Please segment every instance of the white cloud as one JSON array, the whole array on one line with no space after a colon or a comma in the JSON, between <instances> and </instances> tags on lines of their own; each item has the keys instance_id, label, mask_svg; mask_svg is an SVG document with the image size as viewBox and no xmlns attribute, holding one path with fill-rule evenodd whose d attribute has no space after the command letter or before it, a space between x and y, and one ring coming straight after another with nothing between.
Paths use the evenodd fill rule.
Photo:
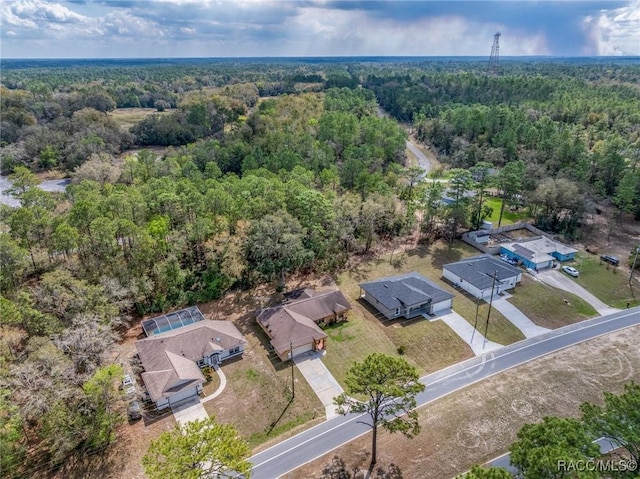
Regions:
<instances>
[{"instance_id":1,"label":"white cloud","mask_svg":"<svg viewBox=\"0 0 640 479\"><path fill-rule=\"evenodd\" d=\"M584 21L584 27L589 35L590 43L584 53L589 55L612 56L619 56L640 55L640 1L636 0L625 7L609 10L603 10L597 15L587 16Z\"/></svg>"},{"instance_id":2,"label":"white cloud","mask_svg":"<svg viewBox=\"0 0 640 479\"><path fill-rule=\"evenodd\" d=\"M255 0L135 0L72 2L68 0L0 0L0 15L3 55L8 56L112 56L257 56L472 55L489 56L494 31L501 30L501 56L558 54L560 47L571 54L601 55L640 54L640 0L633 0L627 7L597 11L601 6L585 9L585 2L575 2L583 6L574 11L570 2L539 2L541 8L527 11L535 13L523 20L522 14L512 8L497 20L485 11L481 2L469 2L469 12L460 7L460 2L414 2L421 7L414 11L411 2L402 2L401 8L384 1L361 4L347 2ZM551 20L558 3L563 5L562 12L576 21L577 34L563 36Z\"/></svg>"},{"instance_id":3,"label":"white cloud","mask_svg":"<svg viewBox=\"0 0 640 479\"><path fill-rule=\"evenodd\" d=\"M10 0L3 3L2 10L2 16L8 24L28 28L37 28L43 24L56 23L76 23L89 21L89 18L79 14L58 3L52 3L45 0Z\"/></svg>"},{"instance_id":4,"label":"white cloud","mask_svg":"<svg viewBox=\"0 0 640 479\"><path fill-rule=\"evenodd\" d=\"M499 29L503 34L503 55L545 55L549 53L544 35L540 34L528 34L515 30L511 30L505 25L489 25L470 21L460 16L433 17L410 21L403 21L371 17L363 10L324 10L321 16L316 8L307 8L286 27L292 28L299 50L293 55L401 55L414 56L489 55L495 31Z\"/></svg>"}]
</instances>

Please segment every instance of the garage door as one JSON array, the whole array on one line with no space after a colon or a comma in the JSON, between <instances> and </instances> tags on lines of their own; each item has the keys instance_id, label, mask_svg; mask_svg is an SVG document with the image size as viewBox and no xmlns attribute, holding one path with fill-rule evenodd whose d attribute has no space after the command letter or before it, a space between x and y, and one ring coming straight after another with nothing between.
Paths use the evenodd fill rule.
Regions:
<instances>
[{"instance_id":1,"label":"garage door","mask_svg":"<svg viewBox=\"0 0 640 479\"><path fill-rule=\"evenodd\" d=\"M184 390L170 396L169 399L169 404L170 406L180 401L197 395L197 387L191 387L193 388L188 388Z\"/></svg>"},{"instance_id":2,"label":"garage door","mask_svg":"<svg viewBox=\"0 0 640 479\"><path fill-rule=\"evenodd\" d=\"M433 313L444 310L450 308L451 308L451 299L447 299L449 300L441 301L443 302L434 303L432 307L432 311Z\"/></svg>"},{"instance_id":3,"label":"garage door","mask_svg":"<svg viewBox=\"0 0 640 479\"><path fill-rule=\"evenodd\" d=\"M306 352L314 350L313 349L313 344L308 344L303 346L296 348L293 349L293 356L298 356L296 355L302 354Z\"/></svg>"}]
</instances>

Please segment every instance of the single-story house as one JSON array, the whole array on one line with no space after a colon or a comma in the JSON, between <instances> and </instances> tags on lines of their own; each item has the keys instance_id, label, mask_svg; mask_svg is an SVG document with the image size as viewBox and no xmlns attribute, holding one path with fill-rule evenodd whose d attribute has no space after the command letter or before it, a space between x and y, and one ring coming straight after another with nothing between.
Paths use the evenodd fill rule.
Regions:
<instances>
[{"instance_id":1,"label":"single-story house","mask_svg":"<svg viewBox=\"0 0 640 479\"><path fill-rule=\"evenodd\" d=\"M200 368L206 366L215 366L226 360L243 354L246 341L234 324L229 321L207 319L136 341L135 345L142 365L145 371L141 375L150 397L159 410L170 407L180 401L198 395L202 390L202 384L206 381Z\"/></svg>"},{"instance_id":2,"label":"single-story house","mask_svg":"<svg viewBox=\"0 0 640 479\"><path fill-rule=\"evenodd\" d=\"M432 314L451 308L453 295L417 272L412 272L402 275L378 279L360 284L361 296L388 319L403 317L408 319L425 314Z\"/></svg>"},{"instance_id":3,"label":"single-story house","mask_svg":"<svg viewBox=\"0 0 640 479\"><path fill-rule=\"evenodd\" d=\"M502 244L499 252L520 262L526 267L535 270L539 270L549 268L553 266L554 260L563 261L567 261L573 259L577 250L547 237L543 236L511 243Z\"/></svg>"},{"instance_id":4,"label":"single-story house","mask_svg":"<svg viewBox=\"0 0 640 479\"><path fill-rule=\"evenodd\" d=\"M447 264L443 266L443 277L447 279L457 286L468 292L476 298L490 298L492 293L492 285L494 285L493 294L499 294L506 290L512 289L522 278L522 274L521 270L489 255L480 255L456 262ZM494 273L496 278L495 285L493 279Z\"/></svg>"},{"instance_id":5,"label":"single-story house","mask_svg":"<svg viewBox=\"0 0 640 479\"><path fill-rule=\"evenodd\" d=\"M350 304L342 292L338 289L317 292L311 289L306 289L295 299L290 299L278 306L261 309L257 311L256 320L260 326L270 339L270 343L281 360L286 360L303 353L314 350L325 350L327 334L320 327L333 323L346 320L348 312L351 308Z\"/></svg>"}]
</instances>

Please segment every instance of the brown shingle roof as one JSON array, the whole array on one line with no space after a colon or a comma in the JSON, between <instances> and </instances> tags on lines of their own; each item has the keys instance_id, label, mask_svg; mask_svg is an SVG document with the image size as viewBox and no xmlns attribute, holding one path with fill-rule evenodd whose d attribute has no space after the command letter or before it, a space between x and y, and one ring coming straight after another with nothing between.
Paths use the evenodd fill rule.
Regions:
<instances>
[{"instance_id":1,"label":"brown shingle roof","mask_svg":"<svg viewBox=\"0 0 640 479\"><path fill-rule=\"evenodd\" d=\"M142 377L151 397L155 401L172 394L182 389L203 383L204 377L195 362L215 352L230 349L245 342L244 338L238 329L230 321L219 321L205 320L200 322L137 341L135 345L145 372Z\"/></svg>"},{"instance_id":2,"label":"brown shingle roof","mask_svg":"<svg viewBox=\"0 0 640 479\"><path fill-rule=\"evenodd\" d=\"M301 347L313 341L318 341L328 336L315 324L325 318L334 316L335 314L344 312L350 309L349 303L340 290L331 290L310 295L305 294L306 297L275 307L262 309L257 312L257 320L261 326L271 338L271 344L279 355L293 348Z\"/></svg>"}]
</instances>

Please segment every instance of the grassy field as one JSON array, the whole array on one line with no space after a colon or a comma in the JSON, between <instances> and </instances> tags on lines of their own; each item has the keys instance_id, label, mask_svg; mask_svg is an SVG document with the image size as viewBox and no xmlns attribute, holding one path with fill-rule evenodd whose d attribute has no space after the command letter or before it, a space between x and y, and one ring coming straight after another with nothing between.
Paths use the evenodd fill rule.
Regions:
<instances>
[{"instance_id":1,"label":"grassy field","mask_svg":"<svg viewBox=\"0 0 640 479\"><path fill-rule=\"evenodd\" d=\"M524 274L521 284L509 292L513 295L508 301L518 308L530 319L539 326L553 329L584 320L598 314L588 303L572 293L562 291L536 281Z\"/></svg>"},{"instance_id":2,"label":"grassy field","mask_svg":"<svg viewBox=\"0 0 640 479\"><path fill-rule=\"evenodd\" d=\"M121 129L128 130L133 126L151 114L160 114L160 115L169 113L169 111L159 112L154 108L119 108L107 114L110 116L117 122Z\"/></svg>"},{"instance_id":3,"label":"grassy field","mask_svg":"<svg viewBox=\"0 0 640 479\"><path fill-rule=\"evenodd\" d=\"M622 392L624 384L632 380L640 381L640 327L627 329L580 344L499 374L427 405L419 409L421 432L412 440L380 430L378 436L378 463L372 477L383 478L439 479L452 477L467 470L474 464L481 464L507 451L523 424L538 422L545 416L580 417L579 406L584 401L601 404L603 391ZM371 435L367 434L284 476L287 479L329 479L339 477L358 477L355 473L367 468L369 459Z\"/></svg>"},{"instance_id":4,"label":"grassy field","mask_svg":"<svg viewBox=\"0 0 640 479\"><path fill-rule=\"evenodd\" d=\"M360 292L359 283L372 279L415 271L419 272L454 294L453 309L473 325L476 317L476 304L474 299L464 295L440 279L442 274L442 265L447 263L478 254L477 250L457 241L451 248L442 243L426 246L404 252L396 251L393 256L385 255L362 263L337 277L337 284L352 303L353 309L349 323L329 330L328 353L325 359L326 364L339 381L343 379L344 373L353 361L362 359L371 352L378 351L394 354L400 346L404 347L405 357L424 373L437 370L471 356L471 349L441 321L430 321L419 319L408 321L381 321L371 307L358 299ZM489 340L505 345L524 339L522 333L497 311L493 310L487 336ZM483 302L479 308L479 318L486 318L489 305Z\"/></svg>"},{"instance_id":5,"label":"grassy field","mask_svg":"<svg viewBox=\"0 0 640 479\"><path fill-rule=\"evenodd\" d=\"M594 256L581 252L576 255L576 259L573 264L580 272L580 276L574 280L589 291L603 302L613 307L621 308L625 308L628 301L632 307L640 304L640 285L637 279L632 282L633 288L629 286L629 272L626 268L616 267L600 261L598 256Z\"/></svg>"},{"instance_id":6,"label":"grassy field","mask_svg":"<svg viewBox=\"0 0 640 479\"><path fill-rule=\"evenodd\" d=\"M526 221L529 217L522 208L519 212L510 211L506 206L502 218L501 227L519 222ZM497 227L500 214L500 210L502 202L502 198L492 197L486 197L485 205L493 209L492 214L486 219L494 223L494 227Z\"/></svg>"}]
</instances>

